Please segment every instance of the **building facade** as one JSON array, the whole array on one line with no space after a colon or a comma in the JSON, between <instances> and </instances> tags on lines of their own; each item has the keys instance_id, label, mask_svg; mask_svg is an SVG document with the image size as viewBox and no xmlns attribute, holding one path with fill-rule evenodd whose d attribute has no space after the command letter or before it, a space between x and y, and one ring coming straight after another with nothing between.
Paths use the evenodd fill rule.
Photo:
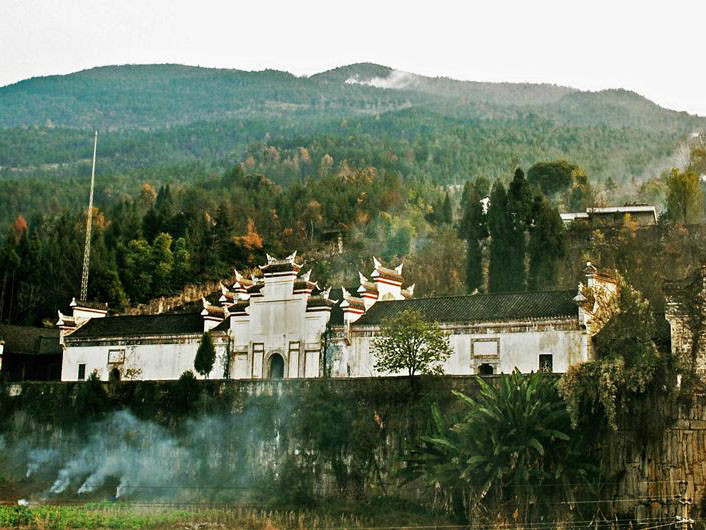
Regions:
<instances>
[{"instance_id":1,"label":"building facade","mask_svg":"<svg viewBox=\"0 0 706 530\"><path fill-rule=\"evenodd\" d=\"M222 284L216 301L202 300L202 311L153 315L109 316L105 307L72 302L73 315L58 314L63 348L62 381L83 380L95 371L101 379L172 380L193 369L196 353L205 331L211 335L217 356L209 378L246 379L336 377L365 377L387 375L376 371L373 343L387 318L407 309L416 310L448 332L453 353L444 366L446 373L458 375L508 373L516 368L524 372L538 371L563 372L570 366L592 358L591 337L597 330L590 324L599 302L607 297L585 296L597 290L610 294L616 291L616 283L588 264L585 271L586 278L576 290L499 294L486 294L414 299L414 286L405 286L402 265L388 269L373 257L373 270L369 276L359 273L357 288L322 289L310 277L310 271L303 273L295 253L281 260L269 256L259 275L246 278L236 271L234 280Z\"/></svg>"},{"instance_id":2,"label":"building facade","mask_svg":"<svg viewBox=\"0 0 706 530\"><path fill-rule=\"evenodd\" d=\"M569 226L576 222L582 222L587 224L592 227L610 227L621 226L627 217L639 226L654 226L657 222L657 212L655 207L650 205L626 204L624 206L587 208L585 212L578 212L564 213L560 214L565 226Z\"/></svg>"}]
</instances>

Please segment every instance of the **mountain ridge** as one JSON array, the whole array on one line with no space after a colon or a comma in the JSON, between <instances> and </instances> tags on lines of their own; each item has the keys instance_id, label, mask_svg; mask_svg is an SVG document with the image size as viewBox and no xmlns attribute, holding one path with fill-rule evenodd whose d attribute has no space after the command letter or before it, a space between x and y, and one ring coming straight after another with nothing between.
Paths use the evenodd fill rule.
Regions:
<instances>
[{"instance_id":1,"label":"mountain ridge","mask_svg":"<svg viewBox=\"0 0 706 530\"><path fill-rule=\"evenodd\" d=\"M443 77L431 77L402 71L374 63L355 63L334 68L308 76L297 76L286 71L269 69L257 71L204 67L166 63L98 66L69 74L32 77L0 88L0 127L55 126L83 128L131 129L152 129L202 120L220 119L224 117L251 117L268 113L297 114L307 113L320 114L372 114L409 106L424 106L446 114L495 119L510 116L518 109L541 113L547 117L574 125L585 123L596 124L597 115L609 126L634 126L631 122L620 122L621 114L631 121L637 111L651 113L650 120L640 117L636 120L639 127L667 127L677 129L696 127L706 119L695 115L662 107L636 92L618 88L595 91L585 91L557 84L466 81ZM583 112L582 106L592 107L591 113ZM608 105L611 110L604 112L600 105ZM632 112L629 118L621 109Z\"/></svg>"}]
</instances>

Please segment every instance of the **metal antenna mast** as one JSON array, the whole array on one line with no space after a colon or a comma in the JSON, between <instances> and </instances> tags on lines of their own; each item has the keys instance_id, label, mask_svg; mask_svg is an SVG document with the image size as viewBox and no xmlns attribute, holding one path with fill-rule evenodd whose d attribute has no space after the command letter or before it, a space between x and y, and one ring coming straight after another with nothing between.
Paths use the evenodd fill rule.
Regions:
<instances>
[{"instance_id":1,"label":"metal antenna mast","mask_svg":"<svg viewBox=\"0 0 706 530\"><path fill-rule=\"evenodd\" d=\"M90 189L89 204L87 214L86 235L83 260L83 264L81 286L81 293L80 300L85 302L87 298L88 278L89 274L90 256L92 218L94 187L98 133L96 129L94 137L94 144L92 168Z\"/></svg>"}]
</instances>

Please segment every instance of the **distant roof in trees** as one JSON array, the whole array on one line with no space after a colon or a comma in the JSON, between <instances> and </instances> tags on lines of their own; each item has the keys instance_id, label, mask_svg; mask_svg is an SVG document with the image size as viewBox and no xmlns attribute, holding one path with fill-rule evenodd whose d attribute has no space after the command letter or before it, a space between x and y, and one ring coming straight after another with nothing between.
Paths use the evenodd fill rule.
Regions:
<instances>
[{"instance_id":1,"label":"distant roof in trees","mask_svg":"<svg viewBox=\"0 0 706 530\"><path fill-rule=\"evenodd\" d=\"M203 333L203 319L199 313L179 313L177 314L142 315L124 315L92 319L76 331L67 337L68 340L75 338L112 337L185 334Z\"/></svg>"},{"instance_id":2,"label":"distant roof in trees","mask_svg":"<svg viewBox=\"0 0 706 530\"><path fill-rule=\"evenodd\" d=\"M576 294L575 290L539 292L483 294L412 299L393 301L379 301L368 310L354 325L376 325L404 310L416 310L422 313L428 320L440 322L475 322L518 321L540 319L570 318L578 315L578 308L573 299Z\"/></svg>"}]
</instances>

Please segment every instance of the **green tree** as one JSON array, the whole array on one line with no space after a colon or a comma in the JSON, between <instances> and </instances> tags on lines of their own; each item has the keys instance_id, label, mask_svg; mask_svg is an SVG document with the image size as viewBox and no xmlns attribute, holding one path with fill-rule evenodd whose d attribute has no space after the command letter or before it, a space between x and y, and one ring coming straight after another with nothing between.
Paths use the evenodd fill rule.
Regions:
<instances>
[{"instance_id":1,"label":"green tree","mask_svg":"<svg viewBox=\"0 0 706 530\"><path fill-rule=\"evenodd\" d=\"M408 478L422 478L430 485L441 488L457 511L462 502L468 520L472 521L488 514L494 521L496 517L523 522L552 515L557 504L571 500L595 473L596 468L586 456L587 448L578 432L573 431L569 415L552 378L540 373L525 375L516 370L511 375L503 377L496 386L478 378L479 390L472 395L454 392L464 410L460 417L445 419L436 407L432 409L433 428L430 434L422 439L422 445L408 455L406 471Z\"/></svg>"},{"instance_id":2,"label":"green tree","mask_svg":"<svg viewBox=\"0 0 706 530\"><path fill-rule=\"evenodd\" d=\"M182 289L191 279L192 270L191 269L191 259L189 250L188 250L186 241L184 238L180 238L175 241L173 254L174 258L174 263L172 269L172 275L171 284L173 289Z\"/></svg>"},{"instance_id":3,"label":"green tree","mask_svg":"<svg viewBox=\"0 0 706 530\"><path fill-rule=\"evenodd\" d=\"M442 222L448 224L453 224L453 211L451 202L450 197L447 190L444 200L442 210Z\"/></svg>"},{"instance_id":4,"label":"green tree","mask_svg":"<svg viewBox=\"0 0 706 530\"><path fill-rule=\"evenodd\" d=\"M667 185L668 189L667 200L667 212L668 216L673 222L683 224L693 224L697 223L701 220L703 213L703 209L704 197L701 189L698 175L694 172L688 171L680 172L676 169L673 169L667 178Z\"/></svg>"},{"instance_id":5,"label":"green tree","mask_svg":"<svg viewBox=\"0 0 706 530\"><path fill-rule=\"evenodd\" d=\"M643 434L661 425L657 411L652 411L650 418L635 416L637 412L646 408L633 406L650 395L669 391L674 385L670 374L673 368L673 362L669 354L661 354L654 345L655 323L649 303L641 294L621 278L617 296L600 301L601 310L594 315L594 328L599 329L593 339L597 359L570 367L560 382L560 391L566 401L574 423L597 421L593 411L599 410L613 430L617 430L619 417L636 419L635 425ZM605 298L606 294L588 292L588 303L599 298Z\"/></svg>"},{"instance_id":6,"label":"green tree","mask_svg":"<svg viewBox=\"0 0 706 530\"><path fill-rule=\"evenodd\" d=\"M207 378L214 366L216 355L215 349L210 333L206 332L203 335L194 360L194 367L197 373Z\"/></svg>"},{"instance_id":7,"label":"green tree","mask_svg":"<svg viewBox=\"0 0 706 530\"><path fill-rule=\"evenodd\" d=\"M528 278L528 289L535 290L549 288L554 288L556 283L559 261L566 254L566 232L562 221L557 209L552 206L547 199L541 196L537 196L534 201L533 210L533 220L530 230L530 237L528 247L528 251L530 262Z\"/></svg>"},{"instance_id":8,"label":"green tree","mask_svg":"<svg viewBox=\"0 0 706 530\"><path fill-rule=\"evenodd\" d=\"M152 276L153 270L152 249L146 240L141 239L130 241L124 254L124 284L127 292L132 302L143 302L149 300L152 294Z\"/></svg>"},{"instance_id":9,"label":"green tree","mask_svg":"<svg viewBox=\"0 0 706 530\"><path fill-rule=\"evenodd\" d=\"M171 283L173 270L174 258L171 248L172 238L168 233L160 233L154 240L152 247L152 286L153 294L157 296L165 295L171 293Z\"/></svg>"},{"instance_id":10,"label":"green tree","mask_svg":"<svg viewBox=\"0 0 706 530\"><path fill-rule=\"evenodd\" d=\"M489 233L491 238L488 283L489 292L500 292L509 290L513 280L509 277L510 272L506 264L510 254L508 247L509 233L511 229L508 213L508 205L507 194L501 181L497 181L493 187L490 197L490 204L487 216L487 222Z\"/></svg>"},{"instance_id":11,"label":"green tree","mask_svg":"<svg viewBox=\"0 0 706 530\"><path fill-rule=\"evenodd\" d=\"M586 175L581 172L574 174L572 186L569 191L565 201L567 208L571 211L582 211L589 207L593 204L593 191Z\"/></svg>"},{"instance_id":12,"label":"green tree","mask_svg":"<svg viewBox=\"0 0 706 530\"><path fill-rule=\"evenodd\" d=\"M501 182L497 181L490 196L490 204L488 212L488 227L491 237L489 275L489 292L500 292L521 291L525 289L525 260L526 246L525 242L527 223L531 213L531 193L522 171L518 169L507 193Z\"/></svg>"},{"instance_id":13,"label":"green tree","mask_svg":"<svg viewBox=\"0 0 706 530\"><path fill-rule=\"evenodd\" d=\"M525 268L526 248L526 233L530 223L533 203L532 192L521 168L518 168L508 190L508 204L506 213L509 217L507 225L509 229L507 233L506 247L508 254L508 259L506 266L508 273L508 291L523 291L526 287L526 272Z\"/></svg>"},{"instance_id":14,"label":"green tree","mask_svg":"<svg viewBox=\"0 0 706 530\"><path fill-rule=\"evenodd\" d=\"M375 357L375 369L381 372L389 372L395 374L405 371L410 378L418 374L443 374L443 363L451 356L452 352L448 336L435 322L430 322L417 310L405 310L384 322L380 332L381 336L373 341L373 349Z\"/></svg>"},{"instance_id":15,"label":"green tree","mask_svg":"<svg viewBox=\"0 0 706 530\"><path fill-rule=\"evenodd\" d=\"M483 288L483 269L481 241L488 237L488 231L486 217L483 208L482 200L485 196L478 184L468 181L464 187L462 199L463 215L459 227L459 236L467 242L466 280L466 291L472 293Z\"/></svg>"},{"instance_id":16,"label":"green tree","mask_svg":"<svg viewBox=\"0 0 706 530\"><path fill-rule=\"evenodd\" d=\"M527 179L530 184L537 187L545 195L550 196L569 189L573 181L574 175L582 171L578 166L565 160L555 160L557 161L539 162L533 165L527 172Z\"/></svg>"}]
</instances>

